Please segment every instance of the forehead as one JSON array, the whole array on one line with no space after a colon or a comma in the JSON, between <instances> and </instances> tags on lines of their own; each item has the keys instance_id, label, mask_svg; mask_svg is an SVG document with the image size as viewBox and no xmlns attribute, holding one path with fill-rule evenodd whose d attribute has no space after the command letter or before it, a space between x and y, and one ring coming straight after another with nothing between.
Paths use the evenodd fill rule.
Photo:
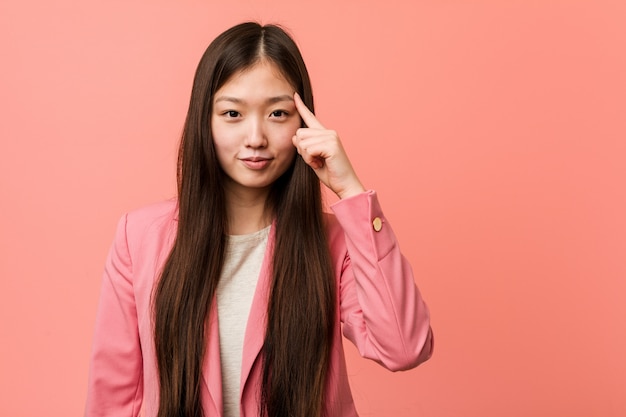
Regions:
<instances>
[{"instance_id":1,"label":"forehead","mask_svg":"<svg viewBox=\"0 0 626 417\"><path fill-rule=\"evenodd\" d=\"M215 93L214 100L218 99L222 96L230 96L242 99L267 96L272 96L278 94L293 94L294 88L280 70L276 64L266 60L262 60L252 66L239 71L233 74L219 90Z\"/></svg>"}]
</instances>

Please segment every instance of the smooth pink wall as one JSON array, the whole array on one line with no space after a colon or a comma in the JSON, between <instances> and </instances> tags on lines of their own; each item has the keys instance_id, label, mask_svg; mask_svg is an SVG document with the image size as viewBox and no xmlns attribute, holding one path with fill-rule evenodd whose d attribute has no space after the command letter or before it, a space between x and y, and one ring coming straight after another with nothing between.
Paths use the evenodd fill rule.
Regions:
<instances>
[{"instance_id":1,"label":"smooth pink wall","mask_svg":"<svg viewBox=\"0 0 626 417\"><path fill-rule=\"evenodd\" d=\"M117 220L124 211L174 195L175 152L185 113L194 67L211 38L232 24L249 19L281 23L292 30L303 51L313 78L318 115L324 124L339 131L364 183L379 193L432 311L437 346L433 359L414 371L393 374L357 357L353 347L347 347L354 394L362 416L427 417L625 416L626 410L626 56L625 3L621 1L355 1L275 2L128 1L4 0L0 5L0 322L0 416L69 416L82 414L92 331L102 268Z\"/></svg>"}]
</instances>

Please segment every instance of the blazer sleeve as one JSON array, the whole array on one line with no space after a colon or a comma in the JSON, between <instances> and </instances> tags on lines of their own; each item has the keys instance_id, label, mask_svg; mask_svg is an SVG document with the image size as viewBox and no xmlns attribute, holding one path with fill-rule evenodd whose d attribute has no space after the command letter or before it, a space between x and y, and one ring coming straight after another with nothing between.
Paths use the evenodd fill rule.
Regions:
<instances>
[{"instance_id":1,"label":"blazer sleeve","mask_svg":"<svg viewBox=\"0 0 626 417\"><path fill-rule=\"evenodd\" d=\"M132 279L133 267L127 240L127 215L118 222L117 231L105 265L99 304L97 314L88 383L87 399L85 413L86 417L112 416L119 417L134 417L138 415L141 407L143 390L142 371L142 356L139 337L137 313Z\"/></svg>"},{"instance_id":2,"label":"blazer sleeve","mask_svg":"<svg viewBox=\"0 0 626 417\"><path fill-rule=\"evenodd\" d=\"M340 312L344 335L354 343L362 356L374 360L393 371L410 369L428 359L432 355L433 339L428 309L415 283L411 266L401 253L393 230L383 214L375 191L368 191L335 203L331 207L345 235L346 252L343 262L340 281Z\"/></svg>"}]
</instances>

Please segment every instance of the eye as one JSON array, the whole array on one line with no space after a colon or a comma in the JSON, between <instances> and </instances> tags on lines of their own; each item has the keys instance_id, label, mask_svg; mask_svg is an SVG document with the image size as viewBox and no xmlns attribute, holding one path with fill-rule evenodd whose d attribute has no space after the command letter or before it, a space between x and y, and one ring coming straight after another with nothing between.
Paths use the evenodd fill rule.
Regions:
<instances>
[{"instance_id":1,"label":"eye","mask_svg":"<svg viewBox=\"0 0 626 417\"><path fill-rule=\"evenodd\" d=\"M276 118L283 118L287 116L288 114L286 111L282 110L274 110L270 115L271 117Z\"/></svg>"},{"instance_id":2,"label":"eye","mask_svg":"<svg viewBox=\"0 0 626 417\"><path fill-rule=\"evenodd\" d=\"M229 111L226 111L222 114L230 118L235 118L240 116L240 113L236 111L232 110L227 110Z\"/></svg>"}]
</instances>

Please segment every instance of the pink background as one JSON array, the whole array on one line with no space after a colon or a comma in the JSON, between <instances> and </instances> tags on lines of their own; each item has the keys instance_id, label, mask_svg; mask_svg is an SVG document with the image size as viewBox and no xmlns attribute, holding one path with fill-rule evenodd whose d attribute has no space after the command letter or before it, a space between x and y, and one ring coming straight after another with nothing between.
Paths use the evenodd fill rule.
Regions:
<instances>
[{"instance_id":1,"label":"pink background","mask_svg":"<svg viewBox=\"0 0 626 417\"><path fill-rule=\"evenodd\" d=\"M0 416L69 416L82 414L91 341L102 268L117 219L127 210L174 195L175 154L197 61L211 39L230 25L249 19L281 23L292 30L310 68L320 120L338 131L365 185L378 191L431 308L436 338L435 357L415 371L394 374L358 357L351 345L347 347L354 394L362 416L428 417L625 416L626 410L626 5L623 1L317 1L136 1L3 0L0 4L0 214Z\"/></svg>"}]
</instances>

